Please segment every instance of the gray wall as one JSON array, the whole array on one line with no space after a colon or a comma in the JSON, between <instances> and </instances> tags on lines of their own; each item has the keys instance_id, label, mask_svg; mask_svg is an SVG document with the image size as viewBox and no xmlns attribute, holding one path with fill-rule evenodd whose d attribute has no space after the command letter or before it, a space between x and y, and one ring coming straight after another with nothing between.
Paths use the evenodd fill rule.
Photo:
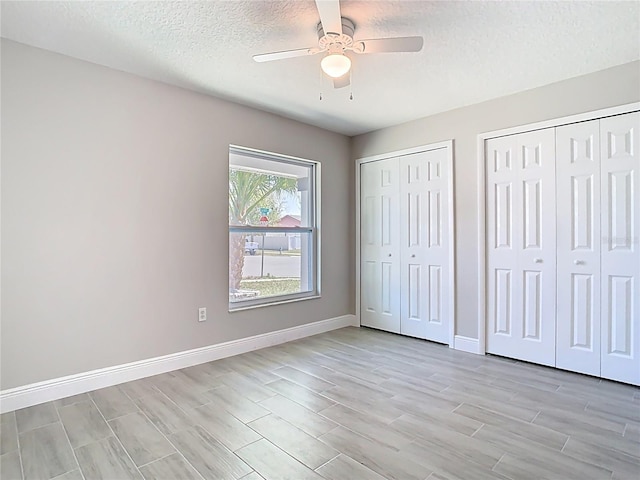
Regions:
<instances>
[{"instance_id":1,"label":"gray wall","mask_svg":"<svg viewBox=\"0 0 640 480\"><path fill-rule=\"evenodd\" d=\"M633 102L640 101L640 62L635 62L475 105L424 118L397 126L354 137L352 141L352 159L360 158L445 140L454 139L455 211L457 279L456 303L457 315L457 334L477 339L477 275L478 254L477 249L478 221L477 214L477 181L479 173L477 155L477 137L479 133L561 117Z\"/></svg>"},{"instance_id":2,"label":"gray wall","mask_svg":"<svg viewBox=\"0 0 640 480\"><path fill-rule=\"evenodd\" d=\"M213 344L347 314L353 313L353 172L349 156L349 138L277 116L2 39L2 181L2 264L1 389ZM322 299L228 314L228 292L228 147L230 143L320 161L322 165L322 210L326 213L322 219ZM208 322L197 323L197 307L208 306Z\"/></svg>"},{"instance_id":3,"label":"gray wall","mask_svg":"<svg viewBox=\"0 0 640 480\"><path fill-rule=\"evenodd\" d=\"M359 136L352 139L277 116L2 39L2 184L2 220L1 389L218 343L354 312L354 169L349 160L448 139L455 139L456 236L458 334L477 338L477 133L535 122L640 100L640 61L626 65ZM228 314L227 309L227 150L230 143L321 161L322 165L322 299ZM198 306L208 306L208 322L197 323Z\"/></svg>"}]
</instances>

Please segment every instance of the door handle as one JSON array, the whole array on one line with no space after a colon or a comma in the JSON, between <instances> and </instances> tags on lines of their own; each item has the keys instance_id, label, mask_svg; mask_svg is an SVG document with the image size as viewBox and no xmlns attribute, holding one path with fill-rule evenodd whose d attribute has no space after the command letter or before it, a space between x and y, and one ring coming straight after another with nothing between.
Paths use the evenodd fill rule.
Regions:
<instances>
[{"instance_id":1,"label":"door handle","mask_svg":"<svg viewBox=\"0 0 640 480\"><path fill-rule=\"evenodd\" d=\"M389 252L388 257L391 257L393 255L390 253Z\"/></svg>"},{"instance_id":2,"label":"door handle","mask_svg":"<svg viewBox=\"0 0 640 480\"><path fill-rule=\"evenodd\" d=\"M533 261L536 263L543 263L543 259L541 258L537 258Z\"/></svg>"},{"instance_id":3,"label":"door handle","mask_svg":"<svg viewBox=\"0 0 640 480\"><path fill-rule=\"evenodd\" d=\"M574 264L577 265L583 265L586 263L582 260L574 260Z\"/></svg>"},{"instance_id":4,"label":"door handle","mask_svg":"<svg viewBox=\"0 0 640 480\"><path fill-rule=\"evenodd\" d=\"M415 258L415 256L417 255L413 254L412 253L411 258Z\"/></svg>"}]
</instances>

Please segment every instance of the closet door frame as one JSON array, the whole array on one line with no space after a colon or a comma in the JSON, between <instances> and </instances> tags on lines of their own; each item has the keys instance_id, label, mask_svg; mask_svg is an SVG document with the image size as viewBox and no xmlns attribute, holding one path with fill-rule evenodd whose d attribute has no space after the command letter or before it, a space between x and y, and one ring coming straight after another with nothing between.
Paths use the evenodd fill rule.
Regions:
<instances>
[{"instance_id":1,"label":"closet door frame","mask_svg":"<svg viewBox=\"0 0 640 480\"><path fill-rule=\"evenodd\" d=\"M455 246L454 185L454 171L453 167L454 157L454 140L438 142L367 157L360 158L355 160L356 178L355 192L356 202L356 220L355 224L356 236L356 256L355 260L356 276L356 325L361 326L361 257L360 253L361 235L360 201L361 191L360 176L361 164L428 151L440 149L446 149L447 155L447 162L446 169L448 177L447 188L448 203L449 207L447 214L449 218L448 235L450 239L450 246L448 268L450 272L448 284L443 287L448 291L447 299L450 316L448 329L449 333L448 339L450 348L454 348L455 329L456 323L455 296Z\"/></svg>"},{"instance_id":2,"label":"closet door frame","mask_svg":"<svg viewBox=\"0 0 640 480\"><path fill-rule=\"evenodd\" d=\"M487 261L487 204L486 184L487 178L487 160L485 156L485 142L489 139L544 129L593 120L640 111L640 102L632 103L560 118L499 130L482 133L477 136L477 152L479 169L478 180L478 285L478 344L476 353L483 355L486 353L487 320L487 281L486 277Z\"/></svg>"}]
</instances>

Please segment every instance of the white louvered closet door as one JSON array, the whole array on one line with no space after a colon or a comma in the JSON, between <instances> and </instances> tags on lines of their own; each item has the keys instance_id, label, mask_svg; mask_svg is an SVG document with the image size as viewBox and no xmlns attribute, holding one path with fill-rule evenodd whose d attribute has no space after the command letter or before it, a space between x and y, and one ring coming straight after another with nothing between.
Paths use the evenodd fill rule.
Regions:
<instances>
[{"instance_id":1,"label":"white louvered closet door","mask_svg":"<svg viewBox=\"0 0 640 480\"><path fill-rule=\"evenodd\" d=\"M486 141L487 175L487 293L488 297L487 352L551 366L555 365L555 312L556 238L555 211L555 134L553 128L493 139Z\"/></svg>"},{"instance_id":2,"label":"white louvered closet door","mask_svg":"<svg viewBox=\"0 0 640 480\"><path fill-rule=\"evenodd\" d=\"M556 366L560 368L592 375L600 376L600 270L601 266L600 255L601 238L600 219L600 120L588 121L556 128L557 221L557 343Z\"/></svg>"},{"instance_id":3,"label":"white louvered closet door","mask_svg":"<svg viewBox=\"0 0 640 480\"><path fill-rule=\"evenodd\" d=\"M449 327L450 315L446 292L449 281L449 259L451 243L449 236L449 210L447 149L441 148L400 157L400 206L401 230L400 234L401 250L401 334L449 344Z\"/></svg>"},{"instance_id":4,"label":"white louvered closet door","mask_svg":"<svg viewBox=\"0 0 640 480\"><path fill-rule=\"evenodd\" d=\"M400 254L399 163L397 158L383 160L361 164L361 243L360 247L361 257L361 324L367 326L400 334Z\"/></svg>"},{"instance_id":5,"label":"white louvered closet door","mask_svg":"<svg viewBox=\"0 0 640 480\"><path fill-rule=\"evenodd\" d=\"M601 257L601 326L602 330L601 345L601 377L640 385L640 195L638 189L640 182L640 112L601 119L600 126L601 142L601 196L602 200L601 217L602 234Z\"/></svg>"}]
</instances>

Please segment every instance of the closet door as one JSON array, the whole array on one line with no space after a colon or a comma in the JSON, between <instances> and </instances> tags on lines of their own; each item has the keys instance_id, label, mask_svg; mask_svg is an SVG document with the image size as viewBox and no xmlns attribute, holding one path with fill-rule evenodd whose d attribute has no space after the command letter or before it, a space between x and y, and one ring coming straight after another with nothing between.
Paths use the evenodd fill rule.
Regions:
<instances>
[{"instance_id":1,"label":"closet door","mask_svg":"<svg viewBox=\"0 0 640 480\"><path fill-rule=\"evenodd\" d=\"M400 334L400 252L399 163L397 158L389 159L361 164L361 325L368 326Z\"/></svg>"},{"instance_id":2,"label":"closet door","mask_svg":"<svg viewBox=\"0 0 640 480\"><path fill-rule=\"evenodd\" d=\"M551 366L555 365L555 279L556 271L555 178L555 139L554 128L487 140L486 145L487 171L487 283L488 293L487 352Z\"/></svg>"},{"instance_id":3,"label":"closet door","mask_svg":"<svg viewBox=\"0 0 640 480\"><path fill-rule=\"evenodd\" d=\"M449 258L452 239L449 238L449 211L447 149L443 148L404 156L400 158L400 178L401 258L401 334L449 344L449 305L445 293L446 287L449 283Z\"/></svg>"},{"instance_id":4,"label":"closet door","mask_svg":"<svg viewBox=\"0 0 640 480\"><path fill-rule=\"evenodd\" d=\"M601 195L602 199L601 218L602 231L601 308L602 333L601 352L601 373L602 377L640 385L640 199L638 189L640 181L640 156L638 152L640 145L640 112L602 119L600 124L601 142Z\"/></svg>"},{"instance_id":5,"label":"closet door","mask_svg":"<svg viewBox=\"0 0 640 480\"><path fill-rule=\"evenodd\" d=\"M557 344L556 367L600 377L600 167L599 120L561 126L556 129L557 220Z\"/></svg>"}]
</instances>

